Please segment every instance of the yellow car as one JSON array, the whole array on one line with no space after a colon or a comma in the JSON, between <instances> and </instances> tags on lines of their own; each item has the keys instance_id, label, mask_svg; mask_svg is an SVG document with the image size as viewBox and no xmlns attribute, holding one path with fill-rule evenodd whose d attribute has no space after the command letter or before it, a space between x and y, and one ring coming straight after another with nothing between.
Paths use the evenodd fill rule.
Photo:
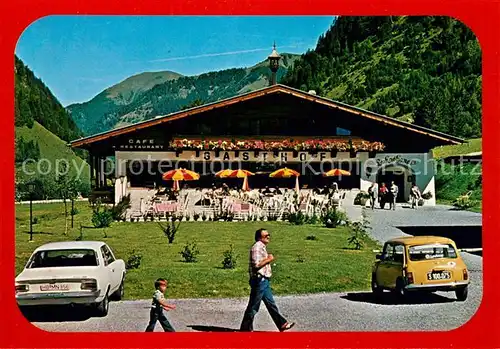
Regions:
<instances>
[{"instance_id":1,"label":"yellow car","mask_svg":"<svg viewBox=\"0 0 500 349\"><path fill-rule=\"evenodd\" d=\"M376 256L377 260L372 268L372 290L375 295L379 295L385 289L394 291L398 296L403 297L408 293L414 291L432 292L437 291L454 291L459 301L465 301L468 293L469 275L467 268L460 255L454 242L448 238L432 236L423 236L415 237L411 236L392 239L386 242L381 255Z\"/></svg>"}]
</instances>

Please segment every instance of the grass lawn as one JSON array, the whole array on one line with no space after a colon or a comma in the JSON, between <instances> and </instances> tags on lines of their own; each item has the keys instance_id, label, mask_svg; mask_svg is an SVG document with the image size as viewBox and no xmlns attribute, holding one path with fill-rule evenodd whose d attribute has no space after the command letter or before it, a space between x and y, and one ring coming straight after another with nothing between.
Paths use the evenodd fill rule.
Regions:
<instances>
[{"instance_id":1,"label":"grass lawn","mask_svg":"<svg viewBox=\"0 0 500 349\"><path fill-rule=\"evenodd\" d=\"M475 212L478 213L482 213L482 201L478 200L476 205L466 210L467 211ZM437 204L448 205L453 206L453 200L439 199L439 197L436 201Z\"/></svg>"},{"instance_id":2,"label":"grass lawn","mask_svg":"<svg viewBox=\"0 0 500 349\"><path fill-rule=\"evenodd\" d=\"M434 158L442 158L450 156L461 155L476 152L482 151L482 138L477 138L473 139L470 139L465 143L458 145L453 145L443 146L437 147L433 149L433 154Z\"/></svg>"},{"instance_id":3,"label":"grass lawn","mask_svg":"<svg viewBox=\"0 0 500 349\"><path fill-rule=\"evenodd\" d=\"M444 164L441 171L436 174L436 198L438 203L443 204L452 205L453 201L459 196L469 191L473 191L471 197L477 204L467 210L477 212L482 212L482 179L480 176L482 168L481 165L469 164L465 164L462 166L454 166L454 171L452 166L448 164ZM440 159L450 156L455 156L470 153L482 151L482 138L468 139L467 142L463 144L437 147L433 149L433 154L435 158Z\"/></svg>"},{"instance_id":4,"label":"grass lawn","mask_svg":"<svg viewBox=\"0 0 500 349\"><path fill-rule=\"evenodd\" d=\"M350 228L344 227L329 229L316 225L295 226L285 222L182 222L173 244L169 244L156 222L118 222L106 230L107 238L103 237L103 229L84 229L84 240L100 240L108 243L117 257L126 260L133 250L142 254L143 258L140 268L128 271L126 280L125 299L143 299L152 297L154 279L165 276L169 281L169 298L230 297L248 296L248 250L252 243L255 230L261 227L267 228L271 234L271 241L267 251L275 255L276 263L273 267L273 289L276 294L293 294L335 291L367 290L370 286L371 266L374 260L372 249L378 247L373 240L367 241L363 250L351 250L347 244ZM75 228L70 230L68 236L64 236L64 216L63 204L42 204L33 206L33 214L39 221L34 227L34 243L29 243L29 205L16 205L16 275L22 270L32 251L42 244L54 241L75 240L79 234L79 224L90 226L91 211L86 202L77 203L79 214L75 216ZM187 242L196 242L200 252L197 263L184 263L179 253ZM237 267L231 270L222 269L223 252L228 249L232 243L237 259ZM317 240L306 240L307 235L315 235Z\"/></svg>"}]
</instances>

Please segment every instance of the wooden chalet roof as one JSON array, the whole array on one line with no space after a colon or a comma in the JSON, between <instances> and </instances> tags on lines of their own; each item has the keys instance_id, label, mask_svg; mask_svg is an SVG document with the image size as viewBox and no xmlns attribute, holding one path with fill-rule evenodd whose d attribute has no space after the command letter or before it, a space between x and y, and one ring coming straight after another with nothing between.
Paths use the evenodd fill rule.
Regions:
<instances>
[{"instance_id":1,"label":"wooden chalet roof","mask_svg":"<svg viewBox=\"0 0 500 349\"><path fill-rule=\"evenodd\" d=\"M70 142L71 147L76 148L89 146L93 143L112 138L121 135L126 134L176 120L203 113L208 111L226 107L234 104L272 94L287 94L294 97L331 108L358 115L368 119L374 120L392 128L399 128L408 130L434 139L446 144L459 144L464 142L463 139L427 128L402 121L383 115L352 106L341 102L335 101L280 84L276 84L268 87L215 102L206 104L166 115L156 117L152 119L82 138Z\"/></svg>"}]
</instances>

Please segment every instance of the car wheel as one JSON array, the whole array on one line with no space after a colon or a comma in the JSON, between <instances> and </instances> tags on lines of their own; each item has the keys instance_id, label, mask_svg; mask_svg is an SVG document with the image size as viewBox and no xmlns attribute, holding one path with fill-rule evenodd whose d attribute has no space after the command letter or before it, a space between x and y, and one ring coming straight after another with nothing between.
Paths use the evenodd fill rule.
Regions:
<instances>
[{"instance_id":1,"label":"car wheel","mask_svg":"<svg viewBox=\"0 0 500 349\"><path fill-rule=\"evenodd\" d=\"M108 292L106 292L106 294L101 302L97 304L96 308L97 316L98 316L102 317L107 316L109 309L109 303Z\"/></svg>"},{"instance_id":2,"label":"car wheel","mask_svg":"<svg viewBox=\"0 0 500 349\"><path fill-rule=\"evenodd\" d=\"M113 299L119 301L123 298L124 294L124 279L123 277L119 287L115 292L113 295Z\"/></svg>"},{"instance_id":3,"label":"car wheel","mask_svg":"<svg viewBox=\"0 0 500 349\"><path fill-rule=\"evenodd\" d=\"M460 288L456 290L455 291L456 297L458 301L464 301L467 299L468 293L468 287L466 286L467 287Z\"/></svg>"},{"instance_id":4,"label":"car wheel","mask_svg":"<svg viewBox=\"0 0 500 349\"><path fill-rule=\"evenodd\" d=\"M371 287L372 291L374 295L379 296L381 293L382 295L383 290L378 284L376 280L376 274L374 273L372 274Z\"/></svg>"}]
</instances>

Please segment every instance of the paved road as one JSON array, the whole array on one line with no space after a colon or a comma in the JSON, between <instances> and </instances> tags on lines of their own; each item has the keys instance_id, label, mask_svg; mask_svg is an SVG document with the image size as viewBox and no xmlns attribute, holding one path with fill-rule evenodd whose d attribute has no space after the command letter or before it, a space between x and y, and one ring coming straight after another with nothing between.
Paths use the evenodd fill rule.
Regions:
<instances>
[{"instance_id":1,"label":"paved road","mask_svg":"<svg viewBox=\"0 0 500 349\"><path fill-rule=\"evenodd\" d=\"M372 229L371 236L380 242L383 242L389 239L403 235L402 231L394 227L401 226L423 226L427 225L434 226L457 226L482 225L482 214L473 212L454 210L452 206L443 205L429 206L424 206L416 210L410 209L408 205L404 204L397 206L396 210L367 209L365 211L370 222ZM356 210L360 211L359 205Z\"/></svg>"},{"instance_id":2,"label":"paved road","mask_svg":"<svg viewBox=\"0 0 500 349\"><path fill-rule=\"evenodd\" d=\"M278 306L284 315L298 324L292 331L348 331L449 330L459 327L471 318L479 306L482 296L482 257L464 253L463 257L470 269L471 283L468 299L464 302L455 301L454 293L439 293L410 298L403 304L397 304L388 292L380 299L375 301L370 292L340 293L324 293L308 295L276 297ZM110 306L110 312L106 318L89 317L86 311L40 311L29 316L35 325L48 331L144 331L147 324L150 300L113 302ZM247 301L246 297L229 299L186 299L172 300L177 306L177 310L170 312L170 319L177 331L229 331L238 329ZM451 210L439 206L408 214L408 210L385 211L377 210L367 213L372 224L374 238L383 241L390 237L403 235L402 232L392 226L414 222L419 225L428 224L448 224L452 222L463 224L480 222L481 215ZM256 316L255 329L263 331L277 331L264 307ZM156 331L162 330L158 324Z\"/></svg>"}]
</instances>

